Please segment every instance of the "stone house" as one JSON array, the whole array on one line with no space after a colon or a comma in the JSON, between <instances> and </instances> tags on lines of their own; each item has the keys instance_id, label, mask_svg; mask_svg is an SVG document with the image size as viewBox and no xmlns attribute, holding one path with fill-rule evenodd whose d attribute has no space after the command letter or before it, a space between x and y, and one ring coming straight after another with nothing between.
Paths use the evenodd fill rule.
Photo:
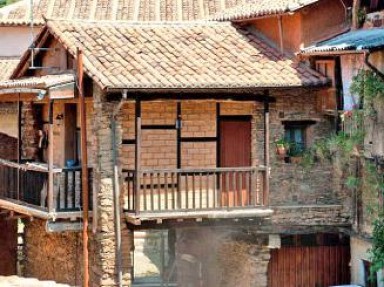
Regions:
<instances>
[{"instance_id":1,"label":"stone house","mask_svg":"<svg viewBox=\"0 0 384 287\"><path fill-rule=\"evenodd\" d=\"M159 284L176 283L181 286L297 286L299 280L305 286L326 286L350 283L349 231L352 223L352 198L328 163L319 162L309 170L295 162L295 153L284 156L276 152L276 141L284 138L303 148L335 131L337 103L332 81L292 57L292 53L324 37L325 33L341 33L348 27L344 1L281 1L276 10L268 1L241 5L210 14L199 1L199 13L176 5L174 11L151 5L140 14L141 1L132 1L128 15L137 21L96 21L74 18L48 21L34 39L35 50L31 64L31 50L24 53L10 80L0 83L1 102L18 102L18 164L2 159L0 173L12 179L1 188L0 208L35 220L26 219L26 275L79 286L82 277L81 258L82 239L79 231L82 215L81 172L77 165L83 160L79 146L81 128L86 127L90 177L92 228L89 245L91 285L108 286L140 284L134 235L144 230L161 230L166 236L159 245L147 239L143 252L150 258L159 252L160 258L153 259ZM85 95L87 124L82 126L79 114L79 93ZM84 88L79 92L79 74L73 73L80 64L83 56ZM147 21L150 14L161 20L165 12L173 21L165 22ZM326 10L342 16L332 18L312 17L318 13L327 15ZM192 21L187 15L204 15L199 21ZM30 69L32 64L51 69ZM68 15L74 15L77 10L72 6ZM116 15L106 8L105 15ZM315 26L320 34L312 33ZM320 65L319 70L329 76Z\"/></svg>"},{"instance_id":2,"label":"stone house","mask_svg":"<svg viewBox=\"0 0 384 287\"><path fill-rule=\"evenodd\" d=\"M161 21L167 21L205 18L222 9L231 7L241 2L231 0L219 2L210 0L201 2L202 4L192 6L180 14L175 13L177 9L177 1L130 1L126 4L122 1L61 1L57 0L43 1L33 0L32 19L30 13L30 0L22 0L0 9L0 81L8 80L18 63L23 52L29 48L34 37L41 29L44 24L43 15L49 18L95 20L107 20L148 21L152 20ZM0 130L2 146L1 158L13 159L17 159L18 145L18 125L19 117L17 102L7 102L3 100L0 104ZM9 247L1 243L0 249L5 248L4 253L12 257L4 262L11 262L12 267L0 268L0 275L15 274L15 256L14 243ZM15 226L8 220L2 229L5 233L5 225L10 227L9 233L14 235L12 241L16 241ZM158 7L158 13L150 13L148 7L154 8ZM9 158L10 154L14 158Z\"/></svg>"},{"instance_id":3,"label":"stone house","mask_svg":"<svg viewBox=\"0 0 384 287\"><path fill-rule=\"evenodd\" d=\"M360 70L371 70L375 73L379 74L383 78L384 65L383 36L384 30L380 23L376 23L376 27L371 27L372 24L365 24L362 29L355 30L341 35L303 50L303 57L308 57L318 60L326 59L326 61L336 63L338 67L335 73L335 79L336 85L340 91L338 94L342 95L340 101L343 106L343 110L348 111L355 109L354 114L363 112L355 110L362 104L361 95L351 95L350 88L354 76L356 76ZM374 275L378 283L370 283L369 278L371 275L369 270L370 262L369 250L372 246L372 226L373 220L369 210L369 206L379 204L381 196L379 189L374 194L363 186L362 190L356 192L356 209L353 222L351 241L351 265L352 275L351 282L363 286L372 286L368 284L377 284L375 286L382 286L382 280L383 276L381 272ZM381 124L383 117L383 108L381 103L377 103L375 108L378 113L373 117L365 116L363 122L365 131L364 138L364 145L362 151L364 156L361 160L362 164L373 163L380 170L384 151L383 144L383 130ZM356 115L350 118L346 117L344 125L346 127L351 123L356 125ZM364 181L368 175L362 171L359 177ZM367 17L369 23L371 22L372 16ZM375 12L374 15L380 15L380 12ZM347 128L347 133L351 131Z\"/></svg>"}]
</instances>

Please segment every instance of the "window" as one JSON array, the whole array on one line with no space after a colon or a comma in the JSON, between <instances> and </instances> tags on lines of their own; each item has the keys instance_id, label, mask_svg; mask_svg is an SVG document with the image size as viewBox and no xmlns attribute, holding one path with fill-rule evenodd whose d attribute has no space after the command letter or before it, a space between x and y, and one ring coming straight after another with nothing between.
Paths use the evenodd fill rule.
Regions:
<instances>
[{"instance_id":1,"label":"window","mask_svg":"<svg viewBox=\"0 0 384 287\"><path fill-rule=\"evenodd\" d=\"M286 125L285 128L285 132L284 137L285 141L289 143L288 157L289 156L299 156L304 152L306 144L305 143L305 131L306 127L302 125Z\"/></svg>"}]
</instances>

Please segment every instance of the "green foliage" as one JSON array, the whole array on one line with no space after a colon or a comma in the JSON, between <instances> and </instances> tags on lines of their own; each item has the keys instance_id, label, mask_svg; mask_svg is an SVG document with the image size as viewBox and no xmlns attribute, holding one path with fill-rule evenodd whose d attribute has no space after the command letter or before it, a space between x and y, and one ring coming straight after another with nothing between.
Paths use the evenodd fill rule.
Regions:
<instances>
[{"instance_id":1,"label":"green foliage","mask_svg":"<svg viewBox=\"0 0 384 287\"><path fill-rule=\"evenodd\" d=\"M343 133L331 136L327 138L316 141L312 146L302 153L303 159L302 164L304 167L308 167L308 165L312 165L317 162L322 162L326 160L330 161L335 158L336 155L342 163L348 162L352 155L358 155L359 151L359 147L363 144L364 137L364 133L362 130L358 130L351 135L347 135Z\"/></svg>"},{"instance_id":2,"label":"green foliage","mask_svg":"<svg viewBox=\"0 0 384 287\"><path fill-rule=\"evenodd\" d=\"M348 188L352 189L356 189L359 185L361 181L360 180L360 179L352 175L349 175L347 178L345 183Z\"/></svg>"},{"instance_id":3,"label":"green foliage","mask_svg":"<svg viewBox=\"0 0 384 287\"><path fill-rule=\"evenodd\" d=\"M372 262L371 269L371 273L373 274L380 270L384 267L384 217L382 213L381 213L379 217L374 221L373 226L372 247L370 251L371 260Z\"/></svg>"},{"instance_id":4,"label":"green foliage","mask_svg":"<svg viewBox=\"0 0 384 287\"><path fill-rule=\"evenodd\" d=\"M283 146L287 148L289 147L289 142L284 139L285 138L281 138L277 140L276 139L275 144L279 146Z\"/></svg>"},{"instance_id":5,"label":"green foliage","mask_svg":"<svg viewBox=\"0 0 384 287\"><path fill-rule=\"evenodd\" d=\"M377 74L370 70L365 70L361 69L358 73L353 79L350 89L351 93L360 97L360 100L363 104L365 115L371 116L375 116L376 112L374 108L374 103L376 99L384 99L384 83Z\"/></svg>"},{"instance_id":6,"label":"green foliage","mask_svg":"<svg viewBox=\"0 0 384 287\"><path fill-rule=\"evenodd\" d=\"M19 0L0 0L0 8L7 5L17 2Z\"/></svg>"}]
</instances>

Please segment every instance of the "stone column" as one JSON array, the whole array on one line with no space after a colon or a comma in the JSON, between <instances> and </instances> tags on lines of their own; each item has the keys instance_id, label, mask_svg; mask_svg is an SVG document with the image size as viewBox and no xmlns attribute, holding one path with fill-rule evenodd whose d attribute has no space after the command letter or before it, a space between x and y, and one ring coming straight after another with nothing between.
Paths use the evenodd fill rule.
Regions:
<instances>
[{"instance_id":1,"label":"stone column","mask_svg":"<svg viewBox=\"0 0 384 287\"><path fill-rule=\"evenodd\" d=\"M94 110L95 114L93 126L95 137L95 164L94 168L95 190L97 194L97 230L94 236L95 244L95 260L91 266L94 279L91 286L118 286L117 277L117 264L115 248L114 210L113 191L113 158L112 133L110 124L111 116L115 107L117 106L118 102L107 102L105 96L98 86L94 85ZM121 216L123 262L122 266L123 276L123 286L129 286L131 281L131 264L130 253L133 243L133 232L127 229L126 225L123 218L123 213L121 209ZM122 141L117 138L118 145Z\"/></svg>"}]
</instances>

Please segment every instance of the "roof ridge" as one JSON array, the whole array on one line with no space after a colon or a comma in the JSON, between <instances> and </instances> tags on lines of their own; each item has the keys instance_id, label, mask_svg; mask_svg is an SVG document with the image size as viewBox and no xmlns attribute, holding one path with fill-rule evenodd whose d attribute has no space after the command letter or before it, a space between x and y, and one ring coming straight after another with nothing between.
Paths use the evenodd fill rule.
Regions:
<instances>
[{"instance_id":1,"label":"roof ridge","mask_svg":"<svg viewBox=\"0 0 384 287\"><path fill-rule=\"evenodd\" d=\"M228 21L224 22L220 21L198 20L189 21L185 20L177 21L143 21L121 20L100 20L78 19L72 19L55 18L51 19L46 19L46 22L64 22L76 24L95 24L99 25L104 24L111 24L114 26L124 25L131 26L141 26L145 27L158 26L175 26L175 27L179 26L183 27L194 26L233 26L231 22Z\"/></svg>"}]
</instances>

